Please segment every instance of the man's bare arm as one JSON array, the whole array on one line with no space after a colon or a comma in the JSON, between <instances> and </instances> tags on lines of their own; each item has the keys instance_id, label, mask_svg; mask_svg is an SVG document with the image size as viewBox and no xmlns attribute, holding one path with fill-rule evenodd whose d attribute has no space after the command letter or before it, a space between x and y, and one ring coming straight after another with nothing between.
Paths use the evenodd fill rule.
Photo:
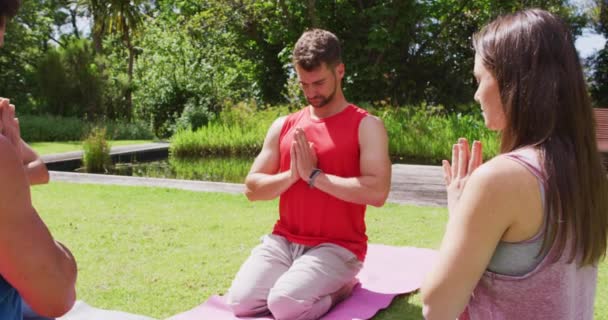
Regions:
<instances>
[{"instance_id":1,"label":"man's bare arm","mask_svg":"<svg viewBox=\"0 0 608 320\"><path fill-rule=\"evenodd\" d=\"M294 167L295 157L292 157L292 169L281 173L277 173L280 167L280 158L279 141L280 133L286 117L276 119L269 129L260 153L256 158L249 173L246 178L245 183L246 189L245 194L249 200L253 201L260 200L270 200L276 198L291 186L295 182L299 179Z\"/></svg>"},{"instance_id":2,"label":"man's bare arm","mask_svg":"<svg viewBox=\"0 0 608 320\"><path fill-rule=\"evenodd\" d=\"M388 139L386 131L381 120L372 116L368 116L362 120L359 130L360 158L360 166L361 176L346 178L324 173L320 174L314 181L314 187L345 201L361 204L377 206L382 206L385 202L388 196L390 190L391 172L391 165L388 150Z\"/></svg>"}]
</instances>

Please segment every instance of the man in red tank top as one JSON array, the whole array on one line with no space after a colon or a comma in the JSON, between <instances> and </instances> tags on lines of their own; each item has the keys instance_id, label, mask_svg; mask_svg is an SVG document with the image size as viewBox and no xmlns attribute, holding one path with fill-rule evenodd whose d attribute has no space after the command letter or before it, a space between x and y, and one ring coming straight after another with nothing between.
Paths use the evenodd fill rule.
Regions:
<instances>
[{"instance_id":1,"label":"man in red tank top","mask_svg":"<svg viewBox=\"0 0 608 320\"><path fill-rule=\"evenodd\" d=\"M314 29L304 33L294 46L293 61L300 84L309 104L300 111L278 119L270 127L261 150L246 179L246 196L252 201L280 198L279 217L271 234L265 236L262 243L255 248L236 276L228 293L228 303L236 316L256 316L270 313L277 319L318 319L337 303L349 296L356 282L355 277L362 267L367 247L364 218L366 205L383 206L390 189L391 166L388 153L388 138L383 123L363 110L347 102L343 94L341 84L345 71L338 38L329 31Z\"/></svg>"}]
</instances>

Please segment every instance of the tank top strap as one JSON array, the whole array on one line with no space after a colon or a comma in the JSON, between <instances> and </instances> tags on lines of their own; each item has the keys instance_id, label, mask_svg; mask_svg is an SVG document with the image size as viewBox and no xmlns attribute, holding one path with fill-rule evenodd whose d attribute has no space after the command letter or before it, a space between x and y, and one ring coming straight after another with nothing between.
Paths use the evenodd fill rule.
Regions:
<instances>
[{"instance_id":1,"label":"tank top strap","mask_svg":"<svg viewBox=\"0 0 608 320\"><path fill-rule=\"evenodd\" d=\"M541 163L539 157L538 151L532 147L524 147L505 154L504 156L514 161L519 163L531 172L539 181L544 182L545 179Z\"/></svg>"}]
</instances>

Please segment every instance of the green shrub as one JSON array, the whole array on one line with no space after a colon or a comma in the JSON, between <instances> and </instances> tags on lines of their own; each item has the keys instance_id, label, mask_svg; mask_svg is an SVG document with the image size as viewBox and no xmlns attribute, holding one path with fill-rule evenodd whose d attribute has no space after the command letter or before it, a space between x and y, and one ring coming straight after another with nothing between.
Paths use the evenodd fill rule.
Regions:
<instances>
[{"instance_id":1,"label":"green shrub","mask_svg":"<svg viewBox=\"0 0 608 320\"><path fill-rule=\"evenodd\" d=\"M85 137L88 130L88 125L86 121L73 117L45 116L30 116L24 115L19 117L20 121L21 135L24 140L29 142L52 141L80 141Z\"/></svg>"},{"instance_id":2,"label":"green shrub","mask_svg":"<svg viewBox=\"0 0 608 320\"><path fill-rule=\"evenodd\" d=\"M94 118L105 114L102 98L104 79L97 65L94 51L90 40L80 39L72 39L63 47L55 47L48 50L46 54L39 62L36 69L37 91L41 104L39 112L47 113L60 116L73 116L82 117L86 116Z\"/></svg>"},{"instance_id":3,"label":"green shrub","mask_svg":"<svg viewBox=\"0 0 608 320\"><path fill-rule=\"evenodd\" d=\"M108 137L113 140L150 140L155 139L155 136L150 125L144 121L140 120L133 120L129 122L125 120L117 120L113 121L108 121L100 123L107 128Z\"/></svg>"},{"instance_id":4,"label":"green shrub","mask_svg":"<svg viewBox=\"0 0 608 320\"><path fill-rule=\"evenodd\" d=\"M444 114L441 109L430 109L423 106L394 108L385 103L366 108L383 120L389 136L389 152L394 162L405 163L418 163L439 165L442 159L451 159L451 147L460 136L472 140L480 140L483 144L483 152L485 160L498 154L499 143L497 134L486 129L481 114L470 115L460 114ZM172 156L180 158L211 155L218 156L256 156L260 149L267 131L274 119L289 112L287 106L273 107L258 111L254 104L240 103L224 109L217 120L195 131L189 130L180 131L172 137L170 151Z\"/></svg>"},{"instance_id":5,"label":"green shrub","mask_svg":"<svg viewBox=\"0 0 608 320\"><path fill-rule=\"evenodd\" d=\"M51 141L79 141L85 138L94 126L106 126L108 138L115 140L145 140L154 139L155 137L149 125L145 122L141 120L135 120L128 122L124 120L110 121L98 121L93 123L73 117L45 116L34 116L24 115L19 117L22 137L26 141L32 142Z\"/></svg>"},{"instance_id":6,"label":"green shrub","mask_svg":"<svg viewBox=\"0 0 608 320\"><path fill-rule=\"evenodd\" d=\"M452 145L461 137L466 137L469 141L480 140L483 145L483 153L485 160L498 154L499 143L497 134L487 129L480 114L471 115L459 114L444 114L435 110L428 110L424 107L394 108L385 107L373 113L383 119L389 138L389 150L394 162L440 164L442 159L451 159Z\"/></svg>"},{"instance_id":7,"label":"green shrub","mask_svg":"<svg viewBox=\"0 0 608 320\"><path fill-rule=\"evenodd\" d=\"M184 21L176 24L177 32L173 29L168 29L160 23L152 22L146 26L146 32L142 34L139 45L145 48L138 57L135 67L136 75L133 96L136 115L151 122L155 133L159 137L169 137L177 131L190 127L194 130L204 125L220 112L224 100L231 99L239 100L251 95L250 91L252 80L248 78L255 65L243 59L222 44L235 43L227 29L217 30L208 28L208 22L201 16L202 21L188 23Z\"/></svg>"},{"instance_id":8,"label":"green shrub","mask_svg":"<svg viewBox=\"0 0 608 320\"><path fill-rule=\"evenodd\" d=\"M111 164L110 151L110 147L106 140L106 129L101 127L94 127L87 138L83 142L83 165L86 172L93 173L98 173L107 171L107 169Z\"/></svg>"},{"instance_id":9,"label":"green shrub","mask_svg":"<svg viewBox=\"0 0 608 320\"><path fill-rule=\"evenodd\" d=\"M258 155L268 128L277 117L288 113L288 108L283 106L270 108L263 110L256 110L256 104L243 102L232 106L225 107L217 120L195 131L189 130L178 131L171 139L170 154L178 158L191 157L198 157L207 155L224 156L241 156L248 157Z\"/></svg>"}]
</instances>

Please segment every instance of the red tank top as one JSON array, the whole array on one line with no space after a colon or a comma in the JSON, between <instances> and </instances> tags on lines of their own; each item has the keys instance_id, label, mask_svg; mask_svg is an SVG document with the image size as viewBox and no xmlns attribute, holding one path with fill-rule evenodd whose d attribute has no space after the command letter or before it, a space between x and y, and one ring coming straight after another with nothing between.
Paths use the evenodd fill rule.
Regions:
<instances>
[{"instance_id":1,"label":"red tank top","mask_svg":"<svg viewBox=\"0 0 608 320\"><path fill-rule=\"evenodd\" d=\"M311 189L301 178L281 195L279 206L280 217L275 225L273 233L282 236L295 243L310 246L315 246L325 242L339 245L351 251L363 262L367 248L367 237L364 219L366 206L344 201L315 188ZM295 129L299 127L304 130L309 141L314 143L314 147L318 160L318 167L325 173L342 177L360 177L360 155L358 134L360 121L369 114L365 111L352 104L339 113L323 119L311 119L309 106L288 116L282 128L279 141L280 147L280 172L290 170L290 149Z\"/></svg>"}]
</instances>

